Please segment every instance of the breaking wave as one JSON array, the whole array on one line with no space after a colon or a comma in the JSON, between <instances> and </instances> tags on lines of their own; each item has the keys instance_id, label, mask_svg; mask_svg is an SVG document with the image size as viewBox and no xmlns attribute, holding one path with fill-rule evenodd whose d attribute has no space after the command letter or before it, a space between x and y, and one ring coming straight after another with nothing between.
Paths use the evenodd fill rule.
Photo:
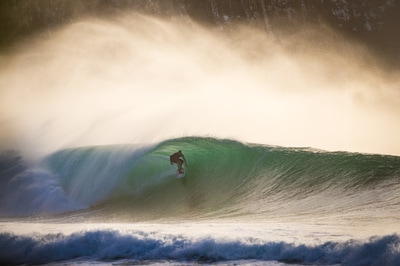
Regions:
<instances>
[{"instance_id":1,"label":"breaking wave","mask_svg":"<svg viewBox=\"0 0 400 266\"><path fill-rule=\"evenodd\" d=\"M322 215L343 212L366 213L370 210L374 210L374 214L397 211L399 198L400 158L395 156L374 155L340 152L327 152L306 148L288 148L242 143L230 140L188 137L169 140L150 147L138 147L130 145L120 145L76 148L59 151L46 157L39 165L2 179L4 185L0 211L3 216L51 214L80 210L95 210L100 220L110 217L110 212L120 219L136 220L212 217L219 218L232 216L239 217L254 215L261 217L271 217L304 214L315 214ZM182 149L188 162L187 173L184 179L177 179L175 175L176 167L169 164L169 155Z\"/></svg>"},{"instance_id":2,"label":"breaking wave","mask_svg":"<svg viewBox=\"0 0 400 266\"><path fill-rule=\"evenodd\" d=\"M248 262L253 260L262 261L278 261L291 264L346 265L400 265L400 239L398 235L370 238L367 242L351 241L342 243L328 242L316 246L298 245L282 242L264 242L256 239L234 240L212 239L214 238L193 239L180 236L162 235L137 231L121 233L117 231L99 230L97 231L78 232L70 235L56 234L25 236L19 236L7 233L0 233L0 244L9 248L0 250L0 263L5 264L41 264L50 262L75 260L75 262L88 260L92 261L119 261L123 263L132 264L136 261L160 261L190 263L211 263L236 260Z\"/></svg>"}]
</instances>

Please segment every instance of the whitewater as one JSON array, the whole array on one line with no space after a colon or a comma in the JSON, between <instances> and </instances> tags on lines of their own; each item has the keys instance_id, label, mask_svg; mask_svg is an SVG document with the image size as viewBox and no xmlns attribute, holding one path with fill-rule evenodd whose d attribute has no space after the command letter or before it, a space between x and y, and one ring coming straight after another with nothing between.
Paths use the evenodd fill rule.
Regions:
<instances>
[{"instance_id":1,"label":"whitewater","mask_svg":"<svg viewBox=\"0 0 400 266\"><path fill-rule=\"evenodd\" d=\"M399 70L395 66L397 54L385 59L384 55L396 51L396 43L383 45L384 40L394 40L397 33L395 1L379 1L379 8L362 4L369 1L193 1L189 0L117 1L67 1L34 0L5 2L1 5L0 48L0 265L263 265L400 265L400 93ZM188 163L185 178L176 179L176 165L170 165L169 156L181 149ZM374 47L374 36L381 36ZM392 50L379 51L381 46Z\"/></svg>"}]
</instances>

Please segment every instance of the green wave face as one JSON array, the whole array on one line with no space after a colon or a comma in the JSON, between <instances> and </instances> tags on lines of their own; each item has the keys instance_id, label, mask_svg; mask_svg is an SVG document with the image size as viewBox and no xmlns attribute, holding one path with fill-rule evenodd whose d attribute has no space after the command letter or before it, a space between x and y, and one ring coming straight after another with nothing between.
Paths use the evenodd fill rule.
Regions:
<instances>
[{"instance_id":1,"label":"green wave face","mask_svg":"<svg viewBox=\"0 0 400 266\"><path fill-rule=\"evenodd\" d=\"M127 145L83 148L64 150L50 156L42 163L58 175L65 191L76 200L100 209L106 213L126 219L223 217L230 216L242 217L251 215L269 217L300 213L327 213L349 211L368 208L376 208L380 204L394 204L399 190L397 183L400 173L400 157L338 152L334 153L318 151L305 148L284 148L242 143L230 140L191 137L169 140L152 147L139 148ZM186 176L182 179L177 179L175 175L177 167L169 163L169 155L181 149L187 161Z\"/></svg>"}]
</instances>

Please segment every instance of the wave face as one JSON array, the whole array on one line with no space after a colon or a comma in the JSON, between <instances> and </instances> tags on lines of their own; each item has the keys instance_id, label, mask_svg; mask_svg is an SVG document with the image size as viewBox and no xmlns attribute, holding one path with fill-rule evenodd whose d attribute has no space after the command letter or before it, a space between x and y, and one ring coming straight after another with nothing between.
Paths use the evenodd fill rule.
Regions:
<instances>
[{"instance_id":1,"label":"wave face","mask_svg":"<svg viewBox=\"0 0 400 266\"><path fill-rule=\"evenodd\" d=\"M316 215L321 216L342 213L354 215L358 218L375 216L379 218L398 213L400 164L400 157L339 152L327 152L305 148L285 148L241 143L236 141L207 138L181 138L166 141L151 147L138 148L130 145L88 147L63 150L47 156L38 168L26 170L16 175L9 181L3 197L2 204L2 215L24 215L68 212L74 210L90 210L87 215L93 215L102 220L113 217L117 220L132 220L197 218L250 217L254 216L264 218ZM170 166L169 155L181 149L188 161L187 174L182 180L175 177L176 166ZM25 202L31 202L29 208L23 207ZM6 206L13 206L12 211Z\"/></svg>"}]
</instances>

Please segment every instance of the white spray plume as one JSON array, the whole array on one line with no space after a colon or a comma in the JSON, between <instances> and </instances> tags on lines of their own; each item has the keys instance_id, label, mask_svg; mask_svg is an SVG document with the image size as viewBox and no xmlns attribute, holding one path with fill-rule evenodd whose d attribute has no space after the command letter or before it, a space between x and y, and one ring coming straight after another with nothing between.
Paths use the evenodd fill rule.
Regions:
<instances>
[{"instance_id":1,"label":"white spray plume","mask_svg":"<svg viewBox=\"0 0 400 266\"><path fill-rule=\"evenodd\" d=\"M270 38L268 34L247 26L236 27L229 33L203 27L187 18L163 19L135 14L128 14L108 20L88 19L75 22L55 30L49 37L39 36L23 49L0 57L0 136L2 148L17 148L29 153L42 155L63 147L120 143L145 143L189 135L212 136L273 145L294 146L308 146L322 149L391 154L400 155L400 88L397 71L386 73L370 63L376 63L366 50L358 45L347 42L327 29L316 37L315 31L303 32L296 36Z\"/></svg>"}]
</instances>

